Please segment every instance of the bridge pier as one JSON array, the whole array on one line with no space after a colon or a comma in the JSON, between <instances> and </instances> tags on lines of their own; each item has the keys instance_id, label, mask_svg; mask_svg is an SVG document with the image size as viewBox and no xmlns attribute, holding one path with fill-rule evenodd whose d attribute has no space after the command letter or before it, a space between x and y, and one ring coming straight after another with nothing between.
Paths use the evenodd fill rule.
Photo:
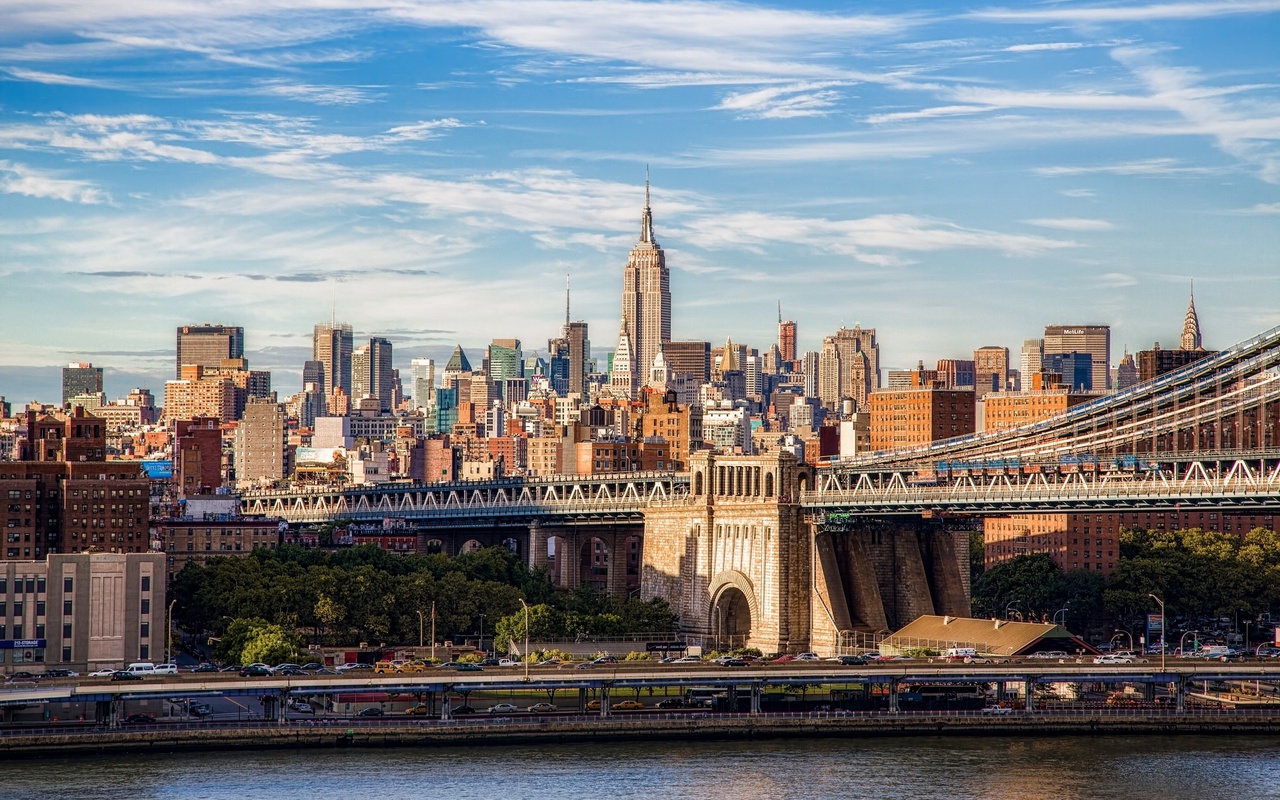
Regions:
<instances>
[{"instance_id":1,"label":"bridge pier","mask_svg":"<svg viewBox=\"0 0 1280 800\"><path fill-rule=\"evenodd\" d=\"M1024 678L1024 710L1032 713L1035 709L1035 693L1036 681L1034 677L1028 676Z\"/></svg>"}]
</instances>

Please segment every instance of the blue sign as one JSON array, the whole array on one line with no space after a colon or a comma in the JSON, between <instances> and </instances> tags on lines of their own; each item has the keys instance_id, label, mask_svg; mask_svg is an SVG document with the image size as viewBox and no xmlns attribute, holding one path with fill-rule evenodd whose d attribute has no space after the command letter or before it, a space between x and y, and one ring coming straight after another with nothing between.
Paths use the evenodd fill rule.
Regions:
<instances>
[{"instance_id":1,"label":"blue sign","mask_svg":"<svg viewBox=\"0 0 1280 800\"><path fill-rule=\"evenodd\" d=\"M25 639L23 640L0 640L0 649L38 649L46 647L47 640L43 639Z\"/></svg>"}]
</instances>

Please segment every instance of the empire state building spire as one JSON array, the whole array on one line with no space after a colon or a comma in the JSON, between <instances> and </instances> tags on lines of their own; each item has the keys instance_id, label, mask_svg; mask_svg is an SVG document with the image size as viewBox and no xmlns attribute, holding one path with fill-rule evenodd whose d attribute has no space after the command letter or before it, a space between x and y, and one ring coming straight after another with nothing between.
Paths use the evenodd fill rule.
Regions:
<instances>
[{"instance_id":1,"label":"empire state building spire","mask_svg":"<svg viewBox=\"0 0 1280 800\"><path fill-rule=\"evenodd\" d=\"M639 241L631 249L623 277L621 325L632 350L632 364L646 370L653 362L662 344L671 341L671 301L668 270L665 260L665 254L654 237L648 174L646 169L645 202Z\"/></svg>"},{"instance_id":2,"label":"empire state building spire","mask_svg":"<svg viewBox=\"0 0 1280 800\"><path fill-rule=\"evenodd\" d=\"M1198 318L1194 303L1194 289L1192 288L1189 304L1185 317L1181 337L1181 349L1187 351L1195 351L1202 350L1202 340Z\"/></svg>"}]
</instances>

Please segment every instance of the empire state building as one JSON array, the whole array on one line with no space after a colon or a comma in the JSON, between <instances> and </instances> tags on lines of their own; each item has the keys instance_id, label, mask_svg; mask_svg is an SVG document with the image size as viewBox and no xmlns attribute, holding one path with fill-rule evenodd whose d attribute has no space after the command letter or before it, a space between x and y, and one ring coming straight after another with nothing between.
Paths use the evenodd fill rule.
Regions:
<instances>
[{"instance_id":1,"label":"empire state building","mask_svg":"<svg viewBox=\"0 0 1280 800\"><path fill-rule=\"evenodd\" d=\"M664 252L654 237L652 217L649 201L649 182L646 175L645 200L639 241L631 250L624 272L622 303L622 328L634 352L630 367L635 375L647 375L660 349L660 344L671 341L671 301L669 285L669 275ZM632 385L639 385L643 381L633 380Z\"/></svg>"}]
</instances>

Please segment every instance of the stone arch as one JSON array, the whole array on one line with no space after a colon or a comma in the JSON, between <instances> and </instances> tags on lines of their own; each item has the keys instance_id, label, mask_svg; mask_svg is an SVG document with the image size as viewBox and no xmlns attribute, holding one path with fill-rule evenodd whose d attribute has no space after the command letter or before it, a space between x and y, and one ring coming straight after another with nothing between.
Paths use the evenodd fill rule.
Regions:
<instances>
[{"instance_id":1,"label":"stone arch","mask_svg":"<svg viewBox=\"0 0 1280 800\"><path fill-rule=\"evenodd\" d=\"M804 492L810 490L810 474L806 471L800 471L797 475L797 488L799 492Z\"/></svg>"},{"instance_id":2,"label":"stone arch","mask_svg":"<svg viewBox=\"0 0 1280 800\"><path fill-rule=\"evenodd\" d=\"M547 537L545 545L548 573L554 585L562 587L570 586L570 567L572 555L568 539L561 535L552 535Z\"/></svg>"},{"instance_id":3,"label":"stone arch","mask_svg":"<svg viewBox=\"0 0 1280 800\"><path fill-rule=\"evenodd\" d=\"M439 554L445 552L445 545L444 541L438 538L431 538L424 543L425 553L428 554Z\"/></svg>"},{"instance_id":4,"label":"stone arch","mask_svg":"<svg viewBox=\"0 0 1280 800\"><path fill-rule=\"evenodd\" d=\"M583 586L594 585L595 588L603 590L607 587L611 554L608 542L603 538L596 536L592 536L583 541L579 549L579 566L578 585Z\"/></svg>"},{"instance_id":5,"label":"stone arch","mask_svg":"<svg viewBox=\"0 0 1280 800\"><path fill-rule=\"evenodd\" d=\"M502 540L501 545L504 548L515 554L521 554L523 549L521 540L515 537L507 537Z\"/></svg>"},{"instance_id":6,"label":"stone arch","mask_svg":"<svg viewBox=\"0 0 1280 800\"><path fill-rule=\"evenodd\" d=\"M694 496L701 496L704 491L704 477L703 472L700 470L694 473Z\"/></svg>"},{"instance_id":7,"label":"stone arch","mask_svg":"<svg viewBox=\"0 0 1280 800\"><path fill-rule=\"evenodd\" d=\"M716 575L711 582L710 593L711 597L709 627L712 633L718 640L717 645L728 648L748 646L753 634L753 628L761 619L759 606L752 582L745 574L737 570L726 570Z\"/></svg>"},{"instance_id":8,"label":"stone arch","mask_svg":"<svg viewBox=\"0 0 1280 800\"><path fill-rule=\"evenodd\" d=\"M469 539L460 546L459 550L459 554L468 553L474 553L478 552L484 548L484 544L476 539Z\"/></svg>"},{"instance_id":9,"label":"stone arch","mask_svg":"<svg viewBox=\"0 0 1280 800\"><path fill-rule=\"evenodd\" d=\"M774 497L774 475L772 471L765 472L764 483L764 497L769 498Z\"/></svg>"}]
</instances>

